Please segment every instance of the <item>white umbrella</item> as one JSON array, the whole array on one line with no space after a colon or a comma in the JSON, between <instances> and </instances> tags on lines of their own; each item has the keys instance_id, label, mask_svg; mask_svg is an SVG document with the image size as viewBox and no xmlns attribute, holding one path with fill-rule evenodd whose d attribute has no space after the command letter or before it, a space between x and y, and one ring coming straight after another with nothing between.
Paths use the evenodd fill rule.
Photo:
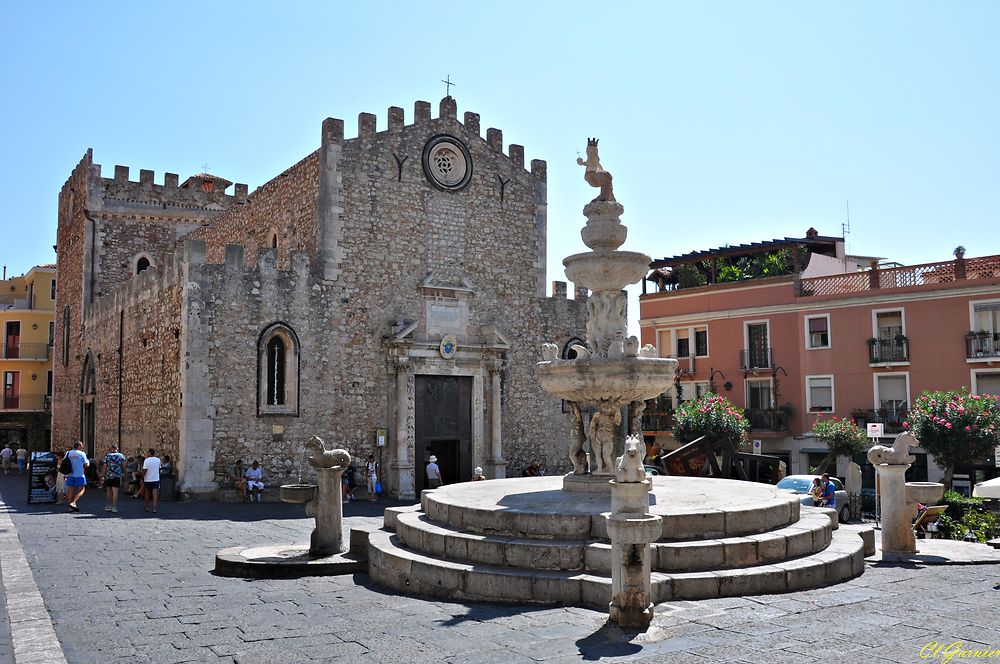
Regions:
<instances>
[{"instance_id":1,"label":"white umbrella","mask_svg":"<svg viewBox=\"0 0 1000 664\"><path fill-rule=\"evenodd\" d=\"M1000 477L978 483L974 485L972 495L978 498L987 498L1000 499Z\"/></svg>"}]
</instances>

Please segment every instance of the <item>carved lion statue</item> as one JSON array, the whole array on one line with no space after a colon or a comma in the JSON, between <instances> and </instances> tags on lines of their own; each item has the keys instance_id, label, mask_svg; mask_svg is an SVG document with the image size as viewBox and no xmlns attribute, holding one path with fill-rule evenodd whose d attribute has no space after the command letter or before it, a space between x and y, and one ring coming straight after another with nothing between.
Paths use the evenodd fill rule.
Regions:
<instances>
[{"instance_id":1,"label":"carved lion statue","mask_svg":"<svg viewBox=\"0 0 1000 664\"><path fill-rule=\"evenodd\" d=\"M335 449L327 450L324 441L319 437L314 435L306 442L305 447L315 453L307 457L308 463L315 468L346 468L350 465L351 459L350 455L345 449Z\"/></svg>"},{"instance_id":2,"label":"carved lion statue","mask_svg":"<svg viewBox=\"0 0 1000 664\"><path fill-rule=\"evenodd\" d=\"M635 483L644 481L647 477L643 466L644 450L644 444L638 436L633 435L626 438L624 454L617 459L616 481L622 483Z\"/></svg>"},{"instance_id":3,"label":"carved lion statue","mask_svg":"<svg viewBox=\"0 0 1000 664\"><path fill-rule=\"evenodd\" d=\"M916 438L910 432L905 432L897 437L892 447L880 445L876 445L870 448L867 453L868 460L874 465L888 464L891 465L903 465L912 463L916 458L909 454L909 448L911 444L917 444Z\"/></svg>"}]
</instances>

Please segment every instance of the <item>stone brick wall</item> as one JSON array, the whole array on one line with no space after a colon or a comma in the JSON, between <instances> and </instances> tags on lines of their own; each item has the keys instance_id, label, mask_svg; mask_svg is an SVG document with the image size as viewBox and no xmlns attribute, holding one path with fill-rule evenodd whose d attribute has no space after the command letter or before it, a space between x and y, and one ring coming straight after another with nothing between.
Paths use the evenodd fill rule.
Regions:
<instances>
[{"instance_id":1,"label":"stone brick wall","mask_svg":"<svg viewBox=\"0 0 1000 664\"><path fill-rule=\"evenodd\" d=\"M97 303L86 314L85 325L90 330L101 330L100 334L87 335L88 349L95 361L97 376L95 450L101 455L111 443L120 444L122 451L129 455L138 453L151 447L176 459L178 451L178 418L181 395L178 366L180 361L180 322L182 287L180 274L171 255L167 255L162 266L152 267Z\"/></svg>"},{"instance_id":2,"label":"stone brick wall","mask_svg":"<svg viewBox=\"0 0 1000 664\"><path fill-rule=\"evenodd\" d=\"M258 249L271 248L271 236L276 233L278 240L278 265L286 269L289 265L292 253L298 251L315 251L317 231L317 199L319 155L316 151L251 193L245 204L232 206L209 225L189 235L191 239L205 240L208 262L221 263L224 259L224 246L229 243L242 244L247 250L245 258L248 265L256 265Z\"/></svg>"}]
</instances>

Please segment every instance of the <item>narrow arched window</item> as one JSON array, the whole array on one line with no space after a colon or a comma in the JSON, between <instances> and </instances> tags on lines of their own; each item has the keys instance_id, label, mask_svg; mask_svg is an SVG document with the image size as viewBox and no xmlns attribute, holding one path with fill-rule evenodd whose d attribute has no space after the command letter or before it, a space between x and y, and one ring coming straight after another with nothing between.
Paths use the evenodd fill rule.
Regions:
<instances>
[{"instance_id":1,"label":"narrow arched window","mask_svg":"<svg viewBox=\"0 0 1000 664\"><path fill-rule=\"evenodd\" d=\"M272 232L270 240L270 247L274 249L278 249L278 236L276 232Z\"/></svg>"},{"instance_id":2,"label":"narrow arched window","mask_svg":"<svg viewBox=\"0 0 1000 664\"><path fill-rule=\"evenodd\" d=\"M148 269L151 265L150 259L146 256L142 256L137 259L135 266L135 274L139 274L144 271Z\"/></svg>"},{"instance_id":3,"label":"narrow arched window","mask_svg":"<svg viewBox=\"0 0 1000 664\"><path fill-rule=\"evenodd\" d=\"M275 336L267 342L267 371L266 404L272 406L285 404L286 362L285 355L285 345L280 336Z\"/></svg>"},{"instance_id":4,"label":"narrow arched window","mask_svg":"<svg viewBox=\"0 0 1000 664\"><path fill-rule=\"evenodd\" d=\"M298 337L290 327L282 323L274 323L265 329L260 336L258 346L258 415L298 415L299 359L300 353Z\"/></svg>"}]
</instances>

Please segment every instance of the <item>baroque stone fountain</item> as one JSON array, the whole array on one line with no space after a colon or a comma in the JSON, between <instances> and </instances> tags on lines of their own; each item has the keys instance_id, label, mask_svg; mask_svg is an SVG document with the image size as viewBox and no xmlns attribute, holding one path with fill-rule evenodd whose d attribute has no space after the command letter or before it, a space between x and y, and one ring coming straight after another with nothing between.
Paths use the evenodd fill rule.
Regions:
<instances>
[{"instance_id":1,"label":"baroque stone fountain","mask_svg":"<svg viewBox=\"0 0 1000 664\"><path fill-rule=\"evenodd\" d=\"M569 491L610 490L607 479L615 473L613 450L623 448L621 421L623 406L641 413L645 400L657 397L672 384L678 360L657 357L656 347L648 344L640 349L638 337L627 335L625 286L638 282L646 274L651 258L643 253L617 250L627 238L627 229L619 219L625 208L614 198L611 174L600 165L597 139L588 139L587 159L578 158L578 164L585 166L585 181L600 189L600 194L583 208L587 223L581 232L582 240L592 251L569 256L563 260L568 280L590 290L586 335L587 347L575 346L576 359L559 360L559 347L554 344L545 344L542 351L543 361L538 366L541 385L548 392L569 402L573 418L570 457L573 468L563 487ZM588 467L583 445L588 440L592 451L592 467ZM593 409L588 428L584 429L584 408Z\"/></svg>"},{"instance_id":2,"label":"baroque stone fountain","mask_svg":"<svg viewBox=\"0 0 1000 664\"><path fill-rule=\"evenodd\" d=\"M864 568L863 540L854 532L836 531L836 524L820 509L800 506L798 497L765 484L695 477L647 476L642 464L644 445L638 436L623 441L623 410L638 418L645 400L658 396L672 384L677 361L658 357L655 348L627 335L624 287L643 278L651 259L643 253L619 250L628 233L619 218L624 208L614 198L611 174L600 165L597 139L589 139L585 161L585 181L601 193L583 208L587 222L580 235L590 250L564 259L567 278L590 291L585 345L575 345L576 359L560 359L557 345L545 344L537 369L543 389L571 404L570 471L566 476L527 477L456 483L422 492L420 505L386 508L382 530L366 533L371 580L394 591L462 600L560 604L605 609L623 630L641 630L649 625L655 604L667 601L785 592L829 585L860 575Z\"/></svg>"}]
</instances>

